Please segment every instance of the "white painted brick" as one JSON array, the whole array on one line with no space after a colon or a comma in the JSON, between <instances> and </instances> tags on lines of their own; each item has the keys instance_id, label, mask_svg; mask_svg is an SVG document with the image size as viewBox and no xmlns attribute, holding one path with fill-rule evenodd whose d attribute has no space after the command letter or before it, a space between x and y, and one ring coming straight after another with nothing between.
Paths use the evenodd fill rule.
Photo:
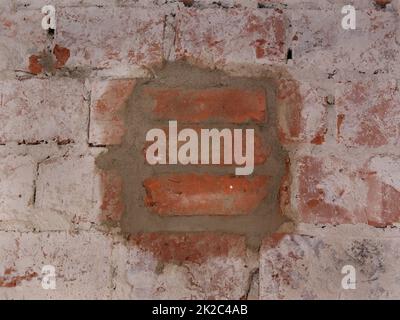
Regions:
<instances>
[{"instance_id":1,"label":"white painted brick","mask_svg":"<svg viewBox=\"0 0 400 320\"><path fill-rule=\"evenodd\" d=\"M1 10L0 15L0 22L1 26L0 31L0 71L7 70L28 70L29 60L30 55L39 53L46 49L46 44L48 40L47 31L43 30L41 26L41 21L43 16L39 10L26 10L22 11L6 10Z\"/></svg>"},{"instance_id":2,"label":"white painted brick","mask_svg":"<svg viewBox=\"0 0 400 320\"><path fill-rule=\"evenodd\" d=\"M400 277L398 273L398 267L400 260L400 252L399 248L400 234L398 229L390 230L391 229L381 230L366 226L349 226L328 227L323 229L309 225L305 231L299 231L295 234L277 236L273 239L266 239L260 251L260 299L398 299L400 295ZM341 282L344 276L341 272L344 265L353 265L356 271L356 290L346 290L342 288Z\"/></svg>"},{"instance_id":3,"label":"white painted brick","mask_svg":"<svg viewBox=\"0 0 400 320\"><path fill-rule=\"evenodd\" d=\"M15 0L16 5L18 9L26 8L31 9L38 9L40 10L43 6L51 4L57 9L61 7L73 7L98 6L114 6L117 4L117 0L53 0L49 2L48 0Z\"/></svg>"},{"instance_id":4,"label":"white painted brick","mask_svg":"<svg viewBox=\"0 0 400 320\"><path fill-rule=\"evenodd\" d=\"M289 10L288 14L292 25L290 38L293 44L289 45L293 51L293 67L291 71L298 77L310 79L321 77L326 79L331 73L335 80L365 79L366 76L399 74L397 64L400 54L400 50L396 44L398 36L397 25L398 14L393 11L357 10L356 17L356 30L344 30L341 25L343 15L340 10ZM298 40L293 40L294 36Z\"/></svg>"},{"instance_id":5,"label":"white painted brick","mask_svg":"<svg viewBox=\"0 0 400 320\"><path fill-rule=\"evenodd\" d=\"M146 73L142 66L160 65L162 61L162 46L164 22L164 12L158 9L126 8L104 8L91 7L87 8L65 8L58 11L56 43L70 50L71 56L67 63L68 67L97 69L103 75L122 76L139 76Z\"/></svg>"},{"instance_id":6,"label":"white painted brick","mask_svg":"<svg viewBox=\"0 0 400 320\"><path fill-rule=\"evenodd\" d=\"M90 232L85 232L77 234L72 234L61 232L26 233L8 232L0 232L0 241L2 245L0 249L0 299L105 299L110 297L111 271L110 267L111 247L111 241L106 235ZM41 285L41 270L44 265L53 265L56 270L56 290L44 290ZM21 281L17 280L22 276ZM24 277L29 279L23 280Z\"/></svg>"},{"instance_id":7,"label":"white painted brick","mask_svg":"<svg viewBox=\"0 0 400 320\"><path fill-rule=\"evenodd\" d=\"M11 155L0 158L0 221L18 219L28 214L28 207L32 206L34 194L34 183L36 172L36 164L30 156L23 156Z\"/></svg>"},{"instance_id":8,"label":"white painted brick","mask_svg":"<svg viewBox=\"0 0 400 320\"><path fill-rule=\"evenodd\" d=\"M197 10L193 9L180 10L177 16L176 55L177 59L184 59L202 66L215 67L249 64L257 65L268 64L279 64L284 62L286 53L285 48L285 15L273 10L234 9L230 10L214 9Z\"/></svg>"},{"instance_id":9,"label":"white painted brick","mask_svg":"<svg viewBox=\"0 0 400 320\"><path fill-rule=\"evenodd\" d=\"M113 299L180 299L184 300L191 299L239 299L245 296L250 284L251 274L256 268L255 256L250 255L246 257L241 256L211 257L201 263L186 262L179 264L161 262L151 253L134 246L118 243L115 247L113 253L113 266L115 271Z\"/></svg>"},{"instance_id":10,"label":"white painted brick","mask_svg":"<svg viewBox=\"0 0 400 320\"><path fill-rule=\"evenodd\" d=\"M77 142L85 140L87 135L87 128L88 108L84 102L83 84L76 80L68 79L57 79L47 80L31 79L22 81L15 80L5 81L0 81L0 121L2 125L0 128L0 143L5 143L14 141L21 142L55 141L64 142L72 141Z\"/></svg>"},{"instance_id":11,"label":"white painted brick","mask_svg":"<svg viewBox=\"0 0 400 320\"><path fill-rule=\"evenodd\" d=\"M45 161L40 164L37 184L36 205L38 209L44 209L58 212L65 216L76 225L85 226L98 222L100 213L101 179L99 172L95 165L95 157L90 154L85 156L73 156L66 158L56 158Z\"/></svg>"}]
</instances>

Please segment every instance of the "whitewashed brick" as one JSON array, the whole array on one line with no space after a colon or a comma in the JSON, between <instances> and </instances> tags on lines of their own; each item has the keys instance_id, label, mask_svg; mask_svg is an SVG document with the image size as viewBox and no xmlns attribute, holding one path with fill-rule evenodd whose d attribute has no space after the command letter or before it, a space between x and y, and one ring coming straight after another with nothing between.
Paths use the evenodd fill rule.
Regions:
<instances>
[{"instance_id":1,"label":"whitewashed brick","mask_svg":"<svg viewBox=\"0 0 400 320\"><path fill-rule=\"evenodd\" d=\"M0 158L0 220L2 221L7 220L20 219L28 214L28 208L33 205L34 197L34 183L36 172L36 162L29 156L24 156L11 155Z\"/></svg>"},{"instance_id":2,"label":"whitewashed brick","mask_svg":"<svg viewBox=\"0 0 400 320\"><path fill-rule=\"evenodd\" d=\"M95 165L95 156L87 155L85 156L74 156L66 158L56 158L45 161L40 164L37 183L36 204L38 209L54 210L63 214L76 225L88 226L99 221L101 189L101 178L98 170Z\"/></svg>"},{"instance_id":3,"label":"whitewashed brick","mask_svg":"<svg viewBox=\"0 0 400 320\"><path fill-rule=\"evenodd\" d=\"M73 234L62 232L25 233L9 232L0 232L0 240L2 244L0 248L0 299L105 299L110 297L111 271L110 267L111 247L111 240L106 236L98 233L88 232ZM42 276L41 272L44 265L54 265L56 273L56 290L44 290L41 284Z\"/></svg>"},{"instance_id":4,"label":"whitewashed brick","mask_svg":"<svg viewBox=\"0 0 400 320\"><path fill-rule=\"evenodd\" d=\"M99 70L102 75L125 76L136 76L144 74L143 65L149 67L153 65L160 65L162 61L163 31L164 19L163 11L156 9L149 10L138 8L104 8L90 7L88 8L65 8L58 11L57 22L58 28L55 41L60 45L69 49L71 54L67 64L69 68L87 68Z\"/></svg>"},{"instance_id":5,"label":"whitewashed brick","mask_svg":"<svg viewBox=\"0 0 400 320\"><path fill-rule=\"evenodd\" d=\"M400 261L400 252L399 248L400 234L398 230L385 229L381 230L365 226L351 226L329 227L323 229L309 225L306 232L276 235L265 240L260 252L260 299L398 299L400 295L400 277L398 273L398 265ZM342 280L346 274L342 274L342 269L346 264L354 267L356 271L356 290L345 290L342 286Z\"/></svg>"},{"instance_id":6,"label":"whitewashed brick","mask_svg":"<svg viewBox=\"0 0 400 320\"><path fill-rule=\"evenodd\" d=\"M0 128L0 143L15 142L20 142L33 143L45 141L56 141L62 144L72 142L85 141L87 134L87 128L88 108L84 102L84 97L83 84L77 80L69 79L54 79L48 80L30 79L22 81L14 80L6 81L8 80L0 81L0 121L2 124Z\"/></svg>"}]
</instances>

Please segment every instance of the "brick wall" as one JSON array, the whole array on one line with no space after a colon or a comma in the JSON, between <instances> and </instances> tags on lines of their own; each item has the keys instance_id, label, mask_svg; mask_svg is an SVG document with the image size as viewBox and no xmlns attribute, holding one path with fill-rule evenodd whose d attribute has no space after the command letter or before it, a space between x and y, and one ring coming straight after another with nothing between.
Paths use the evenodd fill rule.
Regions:
<instances>
[{"instance_id":1,"label":"brick wall","mask_svg":"<svg viewBox=\"0 0 400 320\"><path fill-rule=\"evenodd\" d=\"M400 280L398 274L400 233L396 224L400 221L400 118L399 67L399 1L357 1L357 30L344 30L341 25L343 1L254 0L111 0L9 0L0 2L0 260L0 298L88 298L231 299L400 298ZM144 139L150 128L167 128L169 119L186 128L255 129L255 169L250 176L235 176L233 165L148 165L144 156L149 146ZM53 3L57 13L57 28L53 34L41 29L41 6ZM53 265L57 276L57 290L42 289L42 266ZM356 269L357 285L355 291L342 289L342 269L347 264Z\"/></svg>"}]
</instances>

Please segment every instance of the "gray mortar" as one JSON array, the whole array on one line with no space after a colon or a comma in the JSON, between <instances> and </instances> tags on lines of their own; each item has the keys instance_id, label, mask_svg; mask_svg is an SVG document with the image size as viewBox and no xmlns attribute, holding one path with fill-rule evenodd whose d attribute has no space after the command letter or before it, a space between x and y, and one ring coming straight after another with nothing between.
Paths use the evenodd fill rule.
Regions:
<instances>
[{"instance_id":1,"label":"gray mortar","mask_svg":"<svg viewBox=\"0 0 400 320\"><path fill-rule=\"evenodd\" d=\"M281 146L278 139L276 127L276 109L274 80L269 78L253 78L231 77L220 71L199 69L181 62L167 64L155 74L153 79L142 79L138 81L133 93L129 99L123 115L127 132L121 145L109 147L109 151L98 158L96 162L99 168L106 170L116 170L123 179L123 200L125 208L120 224L122 232L126 234L135 234L143 232L213 232L241 234L246 236L248 246L253 249L257 249L263 237L276 231L287 220L280 213L278 202L278 193L281 180L285 171L285 161L287 154ZM188 165L148 165L145 160L143 150L145 143L146 132L153 128L168 128L168 121L159 121L152 119L152 102L142 96L142 91L144 87L181 88L211 88L225 87L260 88L266 90L267 102L267 118L265 123L259 124L250 123L239 125L230 125L222 123L202 122L196 125L202 128L227 127L232 128L259 128L267 146L271 146L271 152L265 164L255 167L253 174L264 174L270 177L268 194L266 198L256 210L249 215L235 216L160 216L150 211L144 204L145 190L142 184L145 178L164 173L197 173L234 174L234 166ZM178 130L195 124L186 124L178 121Z\"/></svg>"}]
</instances>

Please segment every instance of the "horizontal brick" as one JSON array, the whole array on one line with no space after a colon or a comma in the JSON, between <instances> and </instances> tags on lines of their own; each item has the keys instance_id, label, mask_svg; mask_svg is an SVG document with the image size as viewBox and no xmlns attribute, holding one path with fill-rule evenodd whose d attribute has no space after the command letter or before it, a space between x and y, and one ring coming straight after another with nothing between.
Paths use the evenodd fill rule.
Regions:
<instances>
[{"instance_id":1,"label":"horizontal brick","mask_svg":"<svg viewBox=\"0 0 400 320\"><path fill-rule=\"evenodd\" d=\"M101 172L96 168L95 161L95 157L91 155L77 156L54 158L41 162L39 166L39 170L38 179L36 183L36 207L39 209L50 210L62 213L65 218L76 226L87 227L95 223L99 222L101 205L105 206L104 202L110 196L107 192L102 194L102 191L107 190L105 182L113 182L113 178L109 180L101 176ZM108 200L109 206L104 207L110 215L111 204Z\"/></svg>"},{"instance_id":2,"label":"horizontal brick","mask_svg":"<svg viewBox=\"0 0 400 320\"><path fill-rule=\"evenodd\" d=\"M398 157L388 156L374 156L367 162L365 171L363 177L368 184L368 205L366 209L366 214L368 218L368 223L375 226L384 226L400 222L400 163Z\"/></svg>"},{"instance_id":3,"label":"horizontal brick","mask_svg":"<svg viewBox=\"0 0 400 320\"><path fill-rule=\"evenodd\" d=\"M111 282L111 240L101 234L93 232L74 234L63 232L20 233L16 232L0 232L0 240L2 244L0 251L0 299L105 299L110 298L111 292L110 286ZM51 265L55 267L56 290L43 290L42 285L42 268L46 265Z\"/></svg>"},{"instance_id":4,"label":"horizontal brick","mask_svg":"<svg viewBox=\"0 0 400 320\"><path fill-rule=\"evenodd\" d=\"M286 31L284 15L274 10L233 9L229 10L213 9L187 9L180 10L177 16L176 59L186 59L197 64L211 67L216 66L220 67L230 64L246 64L250 63L261 64L267 64L283 62L286 58L285 45Z\"/></svg>"},{"instance_id":5,"label":"horizontal brick","mask_svg":"<svg viewBox=\"0 0 400 320\"><path fill-rule=\"evenodd\" d=\"M400 239L398 230L380 230L366 226L351 227L346 226L323 229L317 228L316 232L297 234L279 234L272 237L266 238L260 250L260 299L369 299L398 299L400 296L397 266L400 260L399 243ZM341 286L347 272L342 274L342 268L347 265L354 266L356 290L346 290Z\"/></svg>"},{"instance_id":6,"label":"horizontal brick","mask_svg":"<svg viewBox=\"0 0 400 320\"><path fill-rule=\"evenodd\" d=\"M162 52L164 21L164 12L156 8L151 10L140 8L116 7L112 8L106 7L102 8L94 7L80 7L78 8L63 8L58 10L57 21L57 32L55 36L56 43L70 50L71 55L68 62L69 68L88 68L95 69L106 75L133 76L145 66L150 67L154 65L160 65L162 61Z\"/></svg>"},{"instance_id":7,"label":"horizontal brick","mask_svg":"<svg viewBox=\"0 0 400 320\"><path fill-rule=\"evenodd\" d=\"M302 0L292 0L288 1L284 0L258 0L257 4L262 6L263 5L267 7L273 5L281 5L280 7L284 6L284 8L295 9L305 9L322 10L320 9L338 10L340 11L343 6L348 5L354 5L358 9L374 8L374 1L368 1L346 0L310 0L306 1Z\"/></svg>"},{"instance_id":8,"label":"horizontal brick","mask_svg":"<svg viewBox=\"0 0 400 320\"><path fill-rule=\"evenodd\" d=\"M152 97L153 111L153 115L158 119L167 119L193 123L203 122L204 121L242 123L250 121L259 122L264 122L266 118L266 98L264 90L250 89L229 88L213 89L206 89L158 88L148 88L145 92L146 96Z\"/></svg>"},{"instance_id":9,"label":"horizontal brick","mask_svg":"<svg viewBox=\"0 0 400 320\"><path fill-rule=\"evenodd\" d=\"M113 293L113 298L150 299L246 299L250 277L257 267L256 256L250 255L246 247L244 237L238 235L203 233L179 234L152 233L132 236L128 246L117 245L113 252L115 263L115 289Z\"/></svg>"},{"instance_id":10,"label":"horizontal brick","mask_svg":"<svg viewBox=\"0 0 400 320\"><path fill-rule=\"evenodd\" d=\"M92 84L91 97L89 143L96 145L113 145L120 144L126 131L121 113L122 113L127 101L132 93L135 84L135 80L105 80L101 81L97 81Z\"/></svg>"},{"instance_id":11,"label":"horizontal brick","mask_svg":"<svg viewBox=\"0 0 400 320\"><path fill-rule=\"evenodd\" d=\"M66 7L75 7L79 6L83 7L90 6L117 6L116 0L54 0L50 3L57 8ZM38 9L40 10L44 6L49 4L49 2L45 0L14 0L16 6L20 8Z\"/></svg>"},{"instance_id":12,"label":"horizontal brick","mask_svg":"<svg viewBox=\"0 0 400 320\"><path fill-rule=\"evenodd\" d=\"M300 222L327 224L351 224L362 223L382 227L400 222L400 208L397 200L399 196L400 188L397 182L400 174L400 169L397 157L387 156L375 156L366 161L357 159L355 155L353 159L348 160L335 156L307 156L301 157L292 163L291 187L289 189L289 193L281 204L282 210Z\"/></svg>"},{"instance_id":13,"label":"horizontal brick","mask_svg":"<svg viewBox=\"0 0 400 320\"><path fill-rule=\"evenodd\" d=\"M280 137L281 143L302 142L307 142L315 144L320 144L324 143L327 130L327 109L324 98L323 92L308 82L300 82L293 80L280 79L277 84L277 94L276 98L277 102L278 120L278 130Z\"/></svg>"},{"instance_id":14,"label":"horizontal brick","mask_svg":"<svg viewBox=\"0 0 400 320\"><path fill-rule=\"evenodd\" d=\"M337 86L335 107L337 116L337 138L339 142L351 147L357 147L361 146L372 147L379 147L389 145L399 145L400 137L399 123L400 119L400 96L398 86L395 80L382 82L378 81L368 81L347 83Z\"/></svg>"},{"instance_id":15,"label":"horizontal brick","mask_svg":"<svg viewBox=\"0 0 400 320\"><path fill-rule=\"evenodd\" d=\"M19 142L34 143L44 141L55 141L61 144L69 142L76 142L85 140L87 135L87 110L84 103L84 99L83 84L75 80L69 79L59 79L45 80L31 79L22 81L13 80L7 81L0 81L0 120L2 124L0 131L0 143L5 143L13 141Z\"/></svg>"},{"instance_id":16,"label":"horizontal brick","mask_svg":"<svg viewBox=\"0 0 400 320\"><path fill-rule=\"evenodd\" d=\"M263 137L262 132L258 129L254 129L254 165L260 165L265 163L269 156L271 151L271 146L267 145ZM223 139L220 139L221 143L220 152L220 165L224 165L224 148ZM199 139L199 146L201 146L201 129L206 129L205 127L200 128L200 127L196 125L189 128L196 131L198 135ZM246 154L246 134L247 133L243 132L242 139L243 154ZM143 156L146 157L146 149L154 142L146 142L143 152ZM210 142L209 160L209 164L212 164L212 146ZM165 132L167 142L169 138L168 126L161 129ZM232 160L233 164L231 165L236 165L233 153L234 149L233 144L231 148ZM177 150L187 142L177 141ZM167 159L168 161L168 154L169 147L168 143L165 145L166 151ZM201 164L201 154L199 151L198 158L198 163ZM180 128L178 125L178 131L186 128L184 127ZM233 140L233 127L232 130L232 138ZM205 163L200 165L206 165Z\"/></svg>"},{"instance_id":17,"label":"horizontal brick","mask_svg":"<svg viewBox=\"0 0 400 320\"><path fill-rule=\"evenodd\" d=\"M347 223L367 223L368 221L366 216L368 185L362 178L360 174L363 169L363 163L350 162L335 156L305 156L292 163L294 172L291 193L291 202L292 211L296 212L296 219L302 222L311 223L326 223L330 224Z\"/></svg>"},{"instance_id":18,"label":"horizontal brick","mask_svg":"<svg viewBox=\"0 0 400 320\"><path fill-rule=\"evenodd\" d=\"M47 33L40 26L43 16L39 10L17 10L19 11L13 10L2 10L0 14L0 44L0 70L6 70L13 71L17 70L22 71L28 71L29 57L33 54L42 52L46 49L48 38Z\"/></svg>"},{"instance_id":19,"label":"horizontal brick","mask_svg":"<svg viewBox=\"0 0 400 320\"><path fill-rule=\"evenodd\" d=\"M175 262L179 263L184 262L201 263L212 257L226 257L232 255L245 257L246 251L245 237L234 235L222 235L210 233L195 233L179 234L157 233L142 233L144 234L130 236L129 240L131 245L136 245L142 250L148 251L163 262Z\"/></svg>"},{"instance_id":20,"label":"horizontal brick","mask_svg":"<svg viewBox=\"0 0 400 320\"><path fill-rule=\"evenodd\" d=\"M267 195L267 186L268 178L265 176L255 176L251 178L247 178L234 176L216 176L205 174L170 174L146 179L143 184L146 190L145 204L154 212L161 215L242 215L249 214L259 206L262 201Z\"/></svg>"},{"instance_id":21,"label":"horizontal brick","mask_svg":"<svg viewBox=\"0 0 400 320\"><path fill-rule=\"evenodd\" d=\"M362 80L369 76L384 75L395 78L399 71L398 61L400 52L395 39L398 32L396 24L397 13L387 10L359 10L363 5L358 1L355 5L356 11L356 30L344 30L341 23L344 16L341 12L341 7L337 5L334 10L329 9L315 10L290 10L287 14L292 25L290 37L292 41L288 45L292 50L292 58L291 73L303 79L330 78L341 81L356 80ZM373 7L373 1L363 1L369 6Z\"/></svg>"},{"instance_id":22,"label":"horizontal brick","mask_svg":"<svg viewBox=\"0 0 400 320\"><path fill-rule=\"evenodd\" d=\"M36 162L29 156L24 156L10 155L0 159L0 221L23 220L22 217L27 215L29 206L32 206L34 199L34 182L36 175Z\"/></svg>"}]
</instances>

